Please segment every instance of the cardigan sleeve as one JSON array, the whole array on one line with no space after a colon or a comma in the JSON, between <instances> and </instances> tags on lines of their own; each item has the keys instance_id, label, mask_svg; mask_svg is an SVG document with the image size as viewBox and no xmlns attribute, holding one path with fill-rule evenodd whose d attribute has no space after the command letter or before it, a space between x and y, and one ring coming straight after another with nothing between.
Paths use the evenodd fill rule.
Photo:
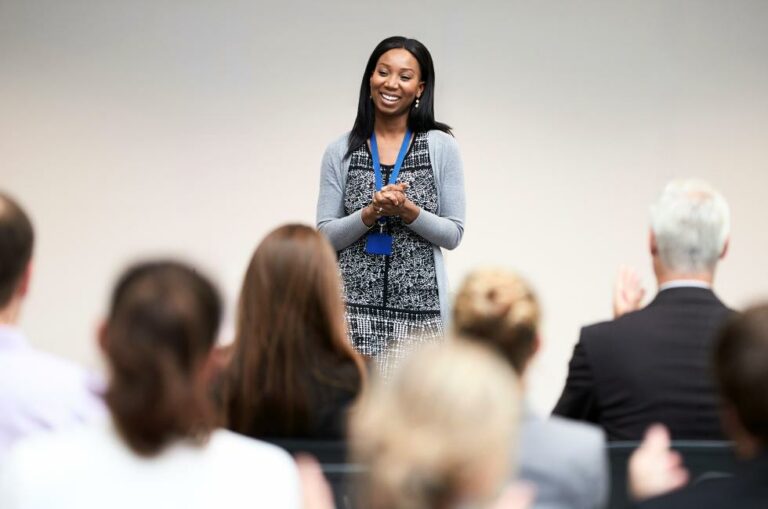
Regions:
<instances>
[{"instance_id":1,"label":"cardigan sleeve","mask_svg":"<svg viewBox=\"0 0 768 509\"><path fill-rule=\"evenodd\" d=\"M460 243L464 232L465 210L465 202L463 166L457 143L452 136L438 131L431 131L430 142L435 144L434 150L430 150L435 171L439 205L437 214L431 213L422 209L416 219L408 226L416 233L433 244L449 250L456 248Z\"/></svg>"},{"instance_id":2,"label":"cardigan sleeve","mask_svg":"<svg viewBox=\"0 0 768 509\"><path fill-rule=\"evenodd\" d=\"M345 214L344 205L345 170L343 157L346 146L347 136L345 135L329 145L322 159L316 218L317 229L326 236L336 251L341 250L358 240L369 229L362 220L361 209L348 215Z\"/></svg>"}]
</instances>

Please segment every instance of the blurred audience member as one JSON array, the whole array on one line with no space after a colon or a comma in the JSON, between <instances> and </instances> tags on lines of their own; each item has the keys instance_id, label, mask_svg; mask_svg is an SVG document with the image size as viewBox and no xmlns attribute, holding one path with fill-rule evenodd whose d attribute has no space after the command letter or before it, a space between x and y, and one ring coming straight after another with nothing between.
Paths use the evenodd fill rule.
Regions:
<instances>
[{"instance_id":1,"label":"blurred audience member","mask_svg":"<svg viewBox=\"0 0 768 509\"><path fill-rule=\"evenodd\" d=\"M460 340L439 345L433 344L416 351L392 375L385 383L377 379L353 413L350 429L352 458L369 469L362 490L360 507L371 509L443 509L467 507L490 507L508 476L510 469L510 444L516 443L519 414L519 397L515 374L504 361L483 346ZM507 502L509 507L517 507L525 502L523 494Z\"/></svg>"},{"instance_id":2,"label":"blurred audience member","mask_svg":"<svg viewBox=\"0 0 768 509\"><path fill-rule=\"evenodd\" d=\"M703 509L731 507L743 509L768 508L768 399L765 394L768 383L768 305L762 305L730 318L716 342L714 360L717 381L720 389L724 427L735 445L736 452L744 461L734 477L702 482L691 487L648 502L643 507L658 509L692 508ZM649 431L643 444L630 460L630 482L634 497L641 499L661 494L684 485L688 477L677 453L670 451L668 437L663 427L654 427Z\"/></svg>"},{"instance_id":3,"label":"blurred audience member","mask_svg":"<svg viewBox=\"0 0 768 509\"><path fill-rule=\"evenodd\" d=\"M519 477L536 484L536 499L533 507L591 509L603 507L607 503L608 487L608 470L604 435L600 428L556 417L545 419L536 415L529 409L524 407L520 438ZM536 298L529 286L516 274L500 269L486 269L473 272L464 281L457 294L454 309L454 326L457 333L489 345L500 352L523 379L527 367L540 347L539 323L540 309Z\"/></svg>"},{"instance_id":4,"label":"blurred audience member","mask_svg":"<svg viewBox=\"0 0 768 509\"><path fill-rule=\"evenodd\" d=\"M673 439L722 439L724 435L718 417L715 391L709 364L715 333L730 312L711 289L717 263L726 254L729 232L729 208L723 197L708 184L697 180L682 180L669 183L651 210L650 250L659 290L652 302L643 309L639 309L643 294L636 274L625 270L620 274L614 298L615 320L583 328L571 360L567 382L553 413L563 416L594 422L605 428L609 440L640 440L649 424L657 422L667 425Z\"/></svg>"},{"instance_id":5,"label":"blurred audience member","mask_svg":"<svg viewBox=\"0 0 768 509\"><path fill-rule=\"evenodd\" d=\"M211 352L220 318L221 306L218 294L210 282L192 268L173 262L142 263L128 271L119 281L114 292L107 321L99 337L111 373L106 398L112 420L21 442L9 453L7 466L0 468L0 507L7 509L182 507L188 508L301 507L297 468L288 455L279 448L223 430L214 430L215 412L208 398Z\"/></svg>"},{"instance_id":6,"label":"blurred audience member","mask_svg":"<svg viewBox=\"0 0 768 509\"><path fill-rule=\"evenodd\" d=\"M0 459L18 438L41 431L60 429L104 414L104 406L99 393L102 389L98 380L81 368L70 362L31 347L18 327L22 308L30 284L34 235L32 224L22 208L8 195L0 192Z\"/></svg>"},{"instance_id":7,"label":"blurred audience member","mask_svg":"<svg viewBox=\"0 0 768 509\"><path fill-rule=\"evenodd\" d=\"M241 290L235 340L225 384L225 406L229 429L252 437L318 439L343 439L348 409L358 396L365 378L363 361L347 340L340 278L335 255L327 240L312 228L301 225L286 225L271 232L256 249L250 262Z\"/></svg>"}]
</instances>

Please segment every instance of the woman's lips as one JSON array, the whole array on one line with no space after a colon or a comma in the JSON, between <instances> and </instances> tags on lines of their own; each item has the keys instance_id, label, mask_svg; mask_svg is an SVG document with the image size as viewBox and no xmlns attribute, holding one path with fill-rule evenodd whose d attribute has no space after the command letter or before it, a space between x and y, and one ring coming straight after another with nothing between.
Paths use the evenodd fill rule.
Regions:
<instances>
[{"instance_id":1,"label":"woman's lips","mask_svg":"<svg viewBox=\"0 0 768 509\"><path fill-rule=\"evenodd\" d=\"M380 95L383 101L388 104L394 104L398 102L400 98L400 97L395 95L381 92Z\"/></svg>"}]
</instances>

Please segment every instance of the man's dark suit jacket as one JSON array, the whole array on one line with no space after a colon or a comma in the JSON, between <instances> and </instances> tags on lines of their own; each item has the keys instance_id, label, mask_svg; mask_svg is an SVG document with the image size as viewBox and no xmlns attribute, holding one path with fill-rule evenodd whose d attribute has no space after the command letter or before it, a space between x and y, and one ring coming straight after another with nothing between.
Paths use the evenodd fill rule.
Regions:
<instances>
[{"instance_id":1,"label":"man's dark suit jacket","mask_svg":"<svg viewBox=\"0 0 768 509\"><path fill-rule=\"evenodd\" d=\"M584 327L570 363L566 385L553 413L562 416L596 423L605 429L608 440L641 440L647 427L656 421L669 427L673 439L725 440L718 416L717 399L712 370L712 344L719 327L731 311L707 288L681 287L662 290L646 308L622 316L615 320Z\"/></svg>"},{"instance_id":2,"label":"man's dark suit jacket","mask_svg":"<svg viewBox=\"0 0 768 509\"><path fill-rule=\"evenodd\" d=\"M720 509L727 508L750 509L765 509L768 505L768 454L763 452L762 456L744 463L737 471L734 477L730 478L707 480L668 495L652 499L638 506L643 509Z\"/></svg>"}]
</instances>

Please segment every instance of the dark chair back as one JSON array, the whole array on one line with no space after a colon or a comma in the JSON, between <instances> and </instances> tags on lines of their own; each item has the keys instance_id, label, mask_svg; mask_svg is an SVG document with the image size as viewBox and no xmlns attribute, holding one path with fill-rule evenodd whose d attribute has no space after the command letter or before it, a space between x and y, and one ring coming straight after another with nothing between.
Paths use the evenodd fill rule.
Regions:
<instances>
[{"instance_id":1,"label":"dark chair back","mask_svg":"<svg viewBox=\"0 0 768 509\"><path fill-rule=\"evenodd\" d=\"M682 455L684 463L690 474L690 484L694 484L731 476L736 468L736 459L730 442L716 441L672 441L672 448ZM639 445L639 442L614 442L607 444L611 474L611 490L609 502L609 509L621 509L633 507L627 493L627 466L630 456Z\"/></svg>"}]
</instances>

